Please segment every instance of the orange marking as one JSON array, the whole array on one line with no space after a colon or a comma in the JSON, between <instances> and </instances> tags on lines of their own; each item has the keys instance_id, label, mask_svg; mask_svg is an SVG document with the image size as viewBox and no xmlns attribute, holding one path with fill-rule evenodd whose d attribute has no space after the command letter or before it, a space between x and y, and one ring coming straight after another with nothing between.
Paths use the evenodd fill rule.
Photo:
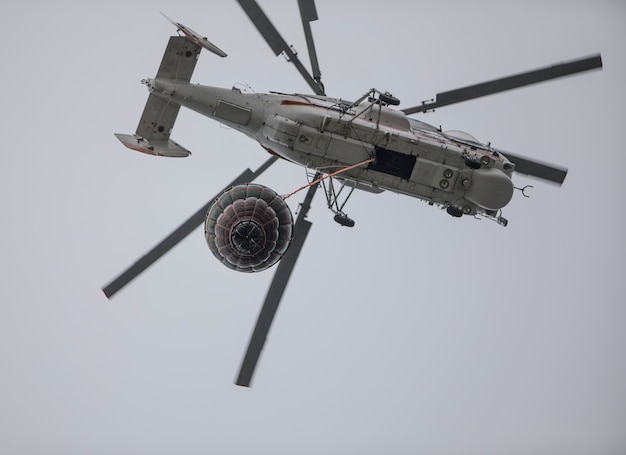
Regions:
<instances>
[{"instance_id":1,"label":"orange marking","mask_svg":"<svg viewBox=\"0 0 626 455\"><path fill-rule=\"evenodd\" d=\"M335 172L322 177L308 184L301 187L289 194L283 197L285 200L298 192L311 186L315 185L324 180L339 174L355 168L375 161L375 157L361 162L339 170Z\"/></svg>"}]
</instances>

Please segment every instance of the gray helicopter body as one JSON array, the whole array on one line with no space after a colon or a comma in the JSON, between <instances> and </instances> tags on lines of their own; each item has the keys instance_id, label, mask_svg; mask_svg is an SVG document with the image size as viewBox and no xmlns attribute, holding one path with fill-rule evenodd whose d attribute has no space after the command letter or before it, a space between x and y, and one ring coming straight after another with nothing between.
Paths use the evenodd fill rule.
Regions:
<instances>
[{"instance_id":1,"label":"gray helicopter body","mask_svg":"<svg viewBox=\"0 0 626 455\"><path fill-rule=\"evenodd\" d=\"M151 93L167 102L186 107L235 129L254 139L269 152L313 170L328 173L374 158L375 162L346 171L342 176L349 185L375 192L387 190L419 198L433 204L454 208L464 214L482 214L493 216L510 201L513 193L512 173L515 166L498 151L479 142L467 133L453 131L445 133L428 124L406 116L403 112L387 106L379 99L364 100L356 104L325 96L245 93L238 89L227 89L179 82L167 79L149 79L144 81Z\"/></svg>"}]
</instances>

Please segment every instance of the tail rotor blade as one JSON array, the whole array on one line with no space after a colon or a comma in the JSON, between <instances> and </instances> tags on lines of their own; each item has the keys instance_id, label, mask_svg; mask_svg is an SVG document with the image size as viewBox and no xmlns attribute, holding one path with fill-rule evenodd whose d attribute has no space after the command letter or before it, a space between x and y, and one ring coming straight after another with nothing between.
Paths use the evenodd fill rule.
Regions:
<instances>
[{"instance_id":1,"label":"tail rotor blade","mask_svg":"<svg viewBox=\"0 0 626 455\"><path fill-rule=\"evenodd\" d=\"M288 251L278 264L277 269L260 312L256 325L250 339L246 353L244 357L236 383L238 386L250 387L253 375L272 323L291 274L312 224L305 219L313 197L318 186L313 184L309 189L301 206L299 214L294 227L294 237ZM315 181L321 174L316 174Z\"/></svg>"},{"instance_id":2,"label":"tail rotor blade","mask_svg":"<svg viewBox=\"0 0 626 455\"><path fill-rule=\"evenodd\" d=\"M191 233L195 229L203 223L208 209L217 197L217 196L207 203L162 241L116 278L104 287L102 289L107 298L110 298L123 288ZM276 156L272 156L254 172L249 169L247 169L231 182L222 192L228 188L235 185L249 182L253 180L263 173L266 169L278 159Z\"/></svg>"},{"instance_id":3,"label":"tail rotor blade","mask_svg":"<svg viewBox=\"0 0 626 455\"><path fill-rule=\"evenodd\" d=\"M602 67L602 60L600 54L593 56L562 63L514 75L437 94L434 102L401 110L408 115L419 112L425 112L436 108L501 92L558 78Z\"/></svg>"}]
</instances>

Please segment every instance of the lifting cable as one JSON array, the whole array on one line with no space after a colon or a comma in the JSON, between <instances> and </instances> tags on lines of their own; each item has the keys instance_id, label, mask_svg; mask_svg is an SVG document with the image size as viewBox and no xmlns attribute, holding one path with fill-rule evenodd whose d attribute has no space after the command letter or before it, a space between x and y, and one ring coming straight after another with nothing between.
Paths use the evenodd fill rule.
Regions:
<instances>
[{"instance_id":1,"label":"lifting cable","mask_svg":"<svg viewBox=\"0 0 626 455\"><path fill-rule=\"evenodd\" d=\"M325 176L319 178L308 184L301 187L289 194L283 197L285 200L292 196L300 191L317 184L321 181L339 174L350 170L360 166L374 162L376 158L371 158L339 170Z\"/></svg>"}]
</instances>

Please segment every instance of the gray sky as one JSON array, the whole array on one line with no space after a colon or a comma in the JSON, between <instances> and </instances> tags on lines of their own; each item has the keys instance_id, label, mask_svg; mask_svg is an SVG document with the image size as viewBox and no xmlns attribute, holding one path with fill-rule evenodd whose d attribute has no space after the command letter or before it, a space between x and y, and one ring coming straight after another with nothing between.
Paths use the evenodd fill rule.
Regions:
<instances>
[{"instance_id":1,"label":"gray sky","mask_svg":"<svg viewBox=\"0 0 626 455\"><path fill-rule=\"evenodd\" d=\"M188 159L153 158L125 149L112 134L134 132L148 94L139 79L154 76L173 27L158 14L160 10L203 34L230 54L225 61L203 52L193 77L196 82L226 87L245 82L257 91L307 92L307 86L282 58L275 58L235 1L149 2L19 2L5 8L1 31L3 104L0 196L2 203L0 315L0 446L5 454L299 453L562 454L617 454L626 452L626 304L623 178L626 60L626 7L619 1L443 2L316 0L320 20L312 25L327 93L353 100L372 87L395 94L407 107L449 89L601 51L604 70L441 109L422 118L445 129L462 129L500 148L569 167L569 174L562 188L517 176L516 185L534 184L530 200L517 195L504 212L510 223L505 229L488 220L456 219L413 198L390 194L355 194L346 210L358 223L352 230L337 226L319 196L308 217L314 224L280 308L250 390L232 384L272 273L238 274L214 261L200 229L110 302L99 289L193 213L245 167L255 168L267 158L264 151L249 139L191 112L181 111L171 137L194 152ZM261 3L283 35L306 58L296 1L265 1ZM279 162L259 180L282 194L305 183L304 169Z\"/></svg>"}]
</instances>

